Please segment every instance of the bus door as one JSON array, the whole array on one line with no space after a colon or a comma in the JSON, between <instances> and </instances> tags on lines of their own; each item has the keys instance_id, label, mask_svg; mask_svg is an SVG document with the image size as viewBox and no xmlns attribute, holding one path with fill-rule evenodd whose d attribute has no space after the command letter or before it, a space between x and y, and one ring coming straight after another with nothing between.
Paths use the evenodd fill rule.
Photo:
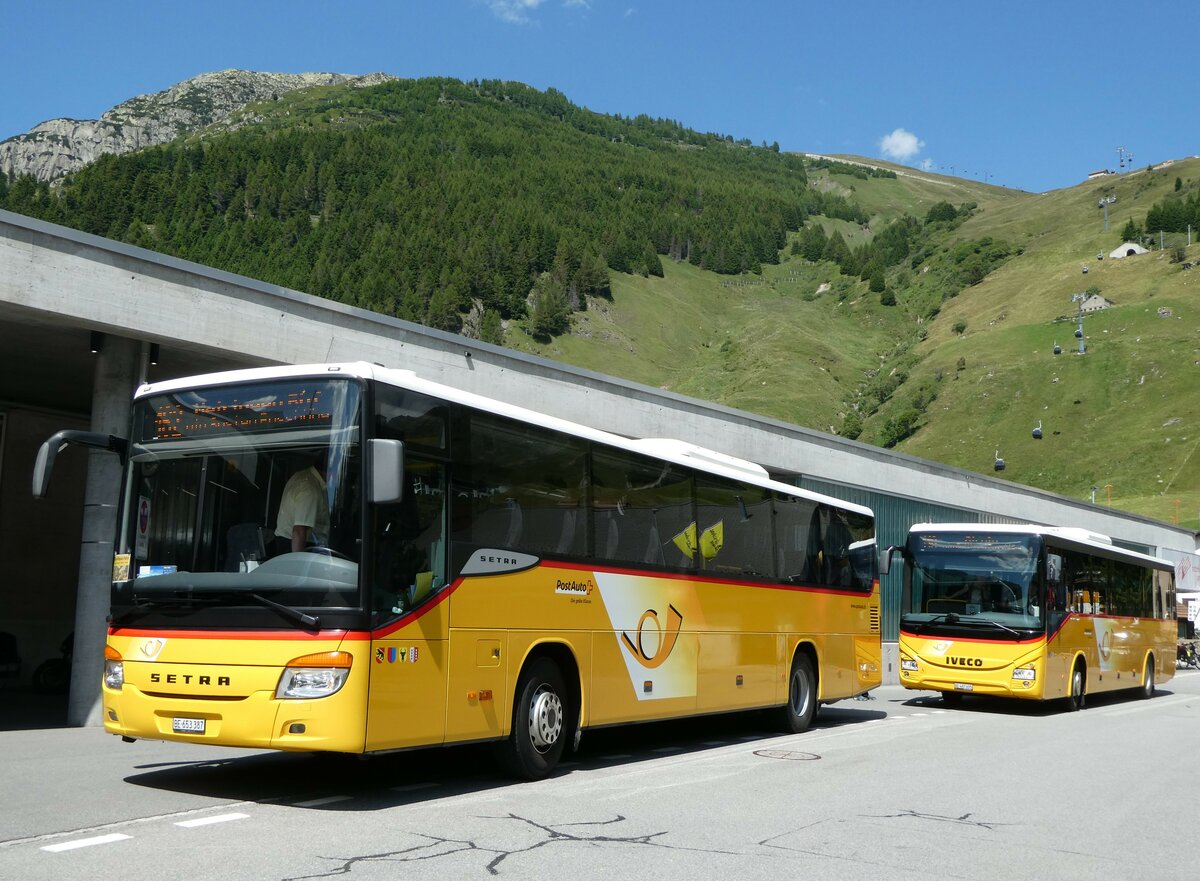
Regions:
<instances>
[{"instance_id":1,"label":"bus door","mask_svg":"<svg viewBox=\"0 0 1200 881\"><path fill-rule=\"evenodd\" d=\"M446 573L446 486L444 465L409 457L405 467L404 495L399 503L375 506L371 512L373 555L371 602L372 612L372 637L366 749L375 750L441 743L446 739L446 681L449 614Z\"/></svg>"}]
</instances>

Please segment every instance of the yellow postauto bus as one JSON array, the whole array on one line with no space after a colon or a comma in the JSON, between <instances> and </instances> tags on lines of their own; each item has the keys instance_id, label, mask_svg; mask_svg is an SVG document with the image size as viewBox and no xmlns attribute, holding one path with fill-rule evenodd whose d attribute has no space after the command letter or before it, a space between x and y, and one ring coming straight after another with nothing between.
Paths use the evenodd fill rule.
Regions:
<instances>
[{"instance_id":1,"label":"yellow postauto bus","mask_svg":"<svg viewBox=\"0 0 1200 881\"><path fill-rule=\"evenodd\" d=\"M1173 563L1117 547L1107 537L1081 529L1022 525L970 524L919 524L912 526L902 553L905 567L899 638L900 680L906 688L939 691L947 702L971 694L1038 700L1064 699L1070 709L1082 709L1087 694L1129 689L1146 698L1173 676L1177 633Z\"/></svg>"},{"instance_id":2,"label":"yellow postauto bus","mask_svg":"<svg viewBox=\"0 0 1200 881\"><path fill-rule=\"evenodd\" d=\"M775 482L757 465L676 441L625 438L423 380L414 373L359 363L238 371L144 385L136 391L129 439L67 434L51 440L39 471L47 473L64 440L111 448L127 460L120 534L117 538L103 692L104 727L113 735L259 748L372 753L441 744L494 741L507 768L526 779L545 776L588 727L769 707L787 732L807 729L821 703L860 695L881 683L878 566L871 510Z\"/></svg>"}]
</instances>

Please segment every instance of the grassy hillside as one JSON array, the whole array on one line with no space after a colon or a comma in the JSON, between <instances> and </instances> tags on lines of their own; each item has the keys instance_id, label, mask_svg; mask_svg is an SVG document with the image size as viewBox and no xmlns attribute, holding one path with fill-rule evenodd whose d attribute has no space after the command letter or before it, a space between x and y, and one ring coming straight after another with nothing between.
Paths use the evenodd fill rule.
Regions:
<instances>
[{"instance_id":1,"label":"grassy hillside","mask_svg":"<svg viewBox=\"0 0 1200 881\"><path fill-rule=\"evenodd\" d=\"M997 447L1007 463L1005 478L1084 498L1098 485L1097 500L1152 517L1200 526L1200 395L1200 275L1171 262L1162 251L1116 261L1106 256L1120 243L1120 230L1131 216L1141 222L1150 206L1173 190L1176 176L1193 187L1200 178L1200 160L1187 160L1162 170L1101 179L977 214L961 227L962 234L1003 236L1026 249L978 285L946 304L920 349L923 371L950 377L927 424L900 447L909 453L985 471ZM1057 317L1077 314L1071 296L1095 287L1114 306L1084 319L1086 355L1076 355L1075 321L1055 322ZM1110 194L1118 198L1109 208L1109 228L1106 232L1099 199ZM1041 419L1045 437L1035 442L1029 432ZM1200 245L1186 250L1189 260L1200 259ZM967 324L962 336L952 330L957 321ZM960 357L967 363L964 371L955 370ZM1065 354L1051 354L1056 341Z\"/></svg>"},{"instance_id":2,"label":"grassy hillside","mask_svg":"<svg viewBox=\"0 0 1200 881\"><path fill-rule=\"evenodd\" d=\"M937 200L976 204L975 213L953 233L956 239L999 238L1022 250L989 276L941 304L937 318L924 322L904 307L921 280L919 269L899 292L899 308L883 308L860 280L842 276L831 263L810 264L793 256L732 288L730 279L666 261L663 279L615 275L612 300L577 316L576 333L543 346L517 332L507 338L511 345L574 364L825 430L836 431L864 385L900 366L909 377L875 415L866 418L862 439L877 442L883 426L921 385L937 390L915 433L896 447L907 453L990 474L997 449L1006 463L1003 478L1087 500L1095 490L1097 503L1200 528L1200 333L1200 270L1184 271L1160 252L1123 260L1107 259L1130 216L1141 222L1151 204L1173 190L1175 178L1200 182L1200 161L1188 160L1161 171L1111 177L1040 196L912 171L892 179L862 179L810 170L812 185L853 199L872 215L871 229L817 217L813 221L864 239L885 222L907 213L921 218ZM1074 295L1094 287L1115 305L1085 319L1087 355L1076 355ZM1098 199L1113 194L1107 232ZM905 361L894 358L900 340L913 341ZM1200 245L1193 245L1187 256L1200 261ZM1044 437L1031 437L1040 420Z\"/></svg>"}]
</instances>

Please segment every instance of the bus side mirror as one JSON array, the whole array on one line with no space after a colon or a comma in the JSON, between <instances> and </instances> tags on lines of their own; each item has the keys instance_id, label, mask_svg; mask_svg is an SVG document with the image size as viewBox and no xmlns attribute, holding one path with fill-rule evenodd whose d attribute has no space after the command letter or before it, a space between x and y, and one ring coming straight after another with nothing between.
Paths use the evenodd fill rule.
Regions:
<instances>
[{"instance_id":1,"label":"bus side mirror","mask_svg":"<svg viewBox=\"0 0 1200 881\"><path fill-rule=\"evenodd\" d=\"M881 575L887 575L890 571L891 562L894 554L903 550L897 546L890 546L881 552L879 560L879 571Z\"/></svg>"},{"instance_id":2,"label":"bus side mirror","mask_svg":"<svg viewBox=\"0 0 1200 881\"><path fill-rule=\"evenodd\" d=\"M403 497L404 467L404 446L401 441L390 439L371 439L370 444L372 482L371 486L370 501L376 504L387 504L399 502Z\"/></svg>"},{"instance_id":3,"label":"bus side mirror","mask_svg":"<svg viewBox=\"0 0 1200 881\"><path fill-rule=\"evenodd\" d=\"M1061 582L1062 578L1062 556L1055 554L1048 554L1046 560L1046 578L1048 583L1057 584Z\"/></svg>"},{"instance_id":4,"label":"bus side mirror","mask_svg":"<svg viewBox=\"0 0 1200 881\"><path fill-rule=\"evenodd\" d=\"M115 453L120 457L121 463L125 464L128 446L127 439L105 434L72 430L64 430L58 432L40 446L36 457L33 474L32 493L35 498L44 498L47 494L56 456L69 445L76 444Z\"/></svg>"}]
</instances>

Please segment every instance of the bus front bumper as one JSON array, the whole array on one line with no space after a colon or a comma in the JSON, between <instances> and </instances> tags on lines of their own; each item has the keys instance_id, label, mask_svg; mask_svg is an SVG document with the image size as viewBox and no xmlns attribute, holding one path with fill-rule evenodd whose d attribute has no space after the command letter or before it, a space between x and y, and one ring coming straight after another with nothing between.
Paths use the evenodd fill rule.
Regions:
<instances>
[{"instance_id":1,"label":"bus front bumper","mask_svg":"<svg viewBox=\"0 0 1200 881\"><path fill-rule=\"evenodd\" d=\"M147 695L127 683L120 691L103 687L103 717L105 732L128 738L162 740L246 748L362 753L365 741L365 698L354 689L344 688L336 694L316 699L280 700L270 691L258 691L237 699L215 700Z\"/></svg>"}]
</instances>

